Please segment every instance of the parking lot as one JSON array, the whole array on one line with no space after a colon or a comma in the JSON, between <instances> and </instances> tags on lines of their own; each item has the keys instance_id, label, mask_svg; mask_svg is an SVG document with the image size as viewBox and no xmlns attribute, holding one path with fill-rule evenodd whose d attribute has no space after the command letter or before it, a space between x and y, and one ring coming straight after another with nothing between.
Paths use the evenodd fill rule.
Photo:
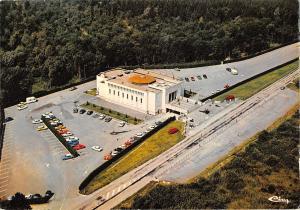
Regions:
<instances>
[{"instance_id":1,"label":"parking lot","mask_svg":"<svg viewBox=\"0 0 300 210\"><path fill-rule=\"evenodd\" d=\"M10 168L0 169L5 171L5 179L9 173L9 180L6 181L5 188L1 189L7 196L19 191L25 194L34 193L43 193L47 190L51 190L55 193L54 200L50 204L50 209L57 209L61 208L66 197L70 198L78 196L78 187L81 182L91 171L104 162L104 155L109 154L112 150L121 145L132 136L140 132L144 131L156 121L161 119L165 119L169 115L161 115L153 117L146 116L143 123L136 125L127 124L123 127L119 127L120 121L113 118L109 123L94 117L91 115L76 113L72 113L75 106L74 100L77 105L84 103L88 100L92 100L96 104L97 98L87 95L82 92L95 86L94 82L80 85L77 90L73 91L66 90L43 97L36 103L29 104L27 109L18 111L16 106L5 109L6 117L12 116L13 120L7 123L6 137L5 141L11 145L9 149L5 152L5 156L10 158ZM80 156L70 160L61 160L64 154L69 153L49 129L41 131L37 131L37 127L41 124L33 124L31 120L40 119L42 114L50 111L79 139L80 143L86 145L85 149L78 150ZM91 147L97 145L101 146L104 150L100 152L91 149ZM117 135L111 135L112 131L119 132Z\"/></svg>"},{"instance_id":2,"label":"parking lot","mask_svg":"<svg viewBox=\"0 0 300 210\"><path fill-rule=\"evenodd\" d=\"M223 90L225 85L233 85L244 80L282 64L298 57L299 55L298 49L299 43L296 43L291 45L269 52L253 58L238 62L209 66L192 68L176 69L161 69L157 71L165 75L173 75L178 78L184 81L184 88L187 90L191 90L197 93L194 98L201 99L211 95L219 90ZM237 75L233 75L230 71L226 71L226 68L232 68L237 69L238 73ZM206 75L206 79L205 80L204 75Z\"/></svg>"}]
</instances>

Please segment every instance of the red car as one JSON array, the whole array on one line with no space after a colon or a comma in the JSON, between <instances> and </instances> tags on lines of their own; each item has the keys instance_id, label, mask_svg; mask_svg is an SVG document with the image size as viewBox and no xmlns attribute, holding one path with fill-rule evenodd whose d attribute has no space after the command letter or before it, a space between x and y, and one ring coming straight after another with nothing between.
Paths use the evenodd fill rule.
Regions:
<instances>
[{"instance_id":1,"label":"red car","mask_svg":"<svg viewBox=\"0 0 300 210\"><path fill-rule=\"evenodd\" d=\"M195 78L193 77L190 78L192 79L190 80L195 81Z\"/></svg>"},{"instance_id":2,"label":"red car","mask_svg":"<svg viewBox=\"0 0 300 210\"><path fill-rule=\"evenodd\" d=\"M179 130L178 129L174 127L175 128L170 128L168 131L169 134L174 134L178 132Z\"/></svg>"},{"instance_id":3,"label":"red car","mask_svg":"<svg viewBox=\"0 0 300 210\"><path fill-rule=\"evenodd\" d=\"M230 87L229 84L227 84L223 87L226 89Z\"/></svg>"},{"instance_id":4,"label":"red car","mask_svg":"<svg viewBox=\"0 0 300 210\"><path fill-rule=\"evenodd\" d=\"M109 154L104 156L104 160L108 160L112 159L112 156Z\"/></svg>"},{"instance_id":5,"label":"red car","mask_svg":"<svg viewBox=\"0 0 300 210\"><path fill-rule=\"evenodd\" d=\"M78 144L74 146L73 145L73 149L78 150L86 148L86 146L82 144Z\"/></svg>"},{"instance_id":6,"label":"red car","mask_svg":"<svg viewBox=\"0 0 300 210\"><path fill-rule=\"evenodd\" d=\"M70 132L68 129L64 129L62 130L58 130L59 135L60 134L64 134Z\"/></svg>"}]
</instances>

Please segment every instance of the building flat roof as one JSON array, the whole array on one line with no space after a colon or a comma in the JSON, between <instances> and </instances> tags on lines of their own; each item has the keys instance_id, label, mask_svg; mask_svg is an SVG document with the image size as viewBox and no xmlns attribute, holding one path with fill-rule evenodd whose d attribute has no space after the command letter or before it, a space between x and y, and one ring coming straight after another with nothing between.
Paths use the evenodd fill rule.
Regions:
<instances>
[{"instance_id":1,"label":"building flat roof","mask_svg":"<svg viewBox=\"0 0 300 210\"><path fill-rule=\"evenodd\" d=\"M117 68L119 69L114 69L104 72L100 73L99 75L103 74L108 80L110 82L126 86L127 87L143 91L158 92L160 92L162 87L167 88L168 86L172 86L180 83L182 82L166 75L164 75L157 73L152 70L146 70L142 69L130 70L121 69ZM142 77L153 78L156 80L151 83L151 85L147 83L136 83L132 82L132 78L139 78L137 77ZM158 87L159 85L159 88L155 88L156 86Z\"/></svg>"}]
</instances>

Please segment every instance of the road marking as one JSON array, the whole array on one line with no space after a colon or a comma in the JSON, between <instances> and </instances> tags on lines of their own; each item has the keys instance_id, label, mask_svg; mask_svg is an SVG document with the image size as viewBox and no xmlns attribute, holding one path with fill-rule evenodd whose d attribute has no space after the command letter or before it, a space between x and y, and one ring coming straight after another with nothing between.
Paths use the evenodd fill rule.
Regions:
<instances>
[{"instance_id":1,"label":"road marking","mask_svg":"<svg viewBox=\"0 0 300 210\"><path fill-rule=\"evenodd\" d=\"M7 183L8 181L8 179L7 179L5 180L4 180L0 182L2 186L2 183Z\"/></svg>"},{"instance_id":2,"label":"road marking","mask_svg":"<svg viewBox=\"0 0 300 210\"><path fill-rule=\"evenodd\" d=\"M110 192L108 192L106 196L107 201L109 198Z\"/></svg>"},{"instance_id":3,"label":"road marking","mask_svg":"<svg viewBox=\"0 0 300 210\"><path fill-rule=\"evenodd\" d=\"M112 193L112 197L113 197L115 193L115 188Z\"/></svg>"},{"instance_id":4,"label":"road marking","mask_svg":"<svg viewBox=\"0 0 300 210\"><path fill-rule=\"evenodd\" d=\"M7 184L5 184L1 186L0 189L2 188L3 189L9 185Z\"/></svg>"},{"instance_id":5,"label":"road marking","mask_svg":"<svg viewBox=\"0 0 300 210\"><path fill-rule=\"evenodd\" d=\"M120 185L117 191L117 193L120 192L121 187Z\"/></svg>"},{"instance_id":6,"label":"road marking","mask_svg":"<svg viewBox=\"0 0 300 210\"><path fill-rule=\"evenodd\" d=\"M3 192L7 191L7 189L2 189L4 190L0 190L0 193Z\"/></svg>"},{"instance_id":7,"label":"road marking","mask_svg":"<svg viewBox=\"0 0 300 210\"><path fill-rule=\"evenodd\" d=\"M6 177L0 177L0 180L6 179L10 177L8 176L4 176Z\"/></svg>"}]
</instances>

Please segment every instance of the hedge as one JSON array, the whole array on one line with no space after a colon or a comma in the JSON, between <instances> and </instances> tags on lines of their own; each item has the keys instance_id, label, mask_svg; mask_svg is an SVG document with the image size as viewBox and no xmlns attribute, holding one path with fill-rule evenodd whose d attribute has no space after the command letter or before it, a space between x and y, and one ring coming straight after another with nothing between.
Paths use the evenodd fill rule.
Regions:
<instances>
[{"instance_id":1,"label":"hedge","mask_svg":"<svg viewBox=\"0 0 300 210\"><path fill-rule=\"evenodd\" d=\"M74 157L78 157L79 155L76 150L72 148L61 134L59 134L57 130L52 126L46 118L42 116L41 118L44 123L49 129L57 138L66 148Z\"/></svg>"}]
</instances>

